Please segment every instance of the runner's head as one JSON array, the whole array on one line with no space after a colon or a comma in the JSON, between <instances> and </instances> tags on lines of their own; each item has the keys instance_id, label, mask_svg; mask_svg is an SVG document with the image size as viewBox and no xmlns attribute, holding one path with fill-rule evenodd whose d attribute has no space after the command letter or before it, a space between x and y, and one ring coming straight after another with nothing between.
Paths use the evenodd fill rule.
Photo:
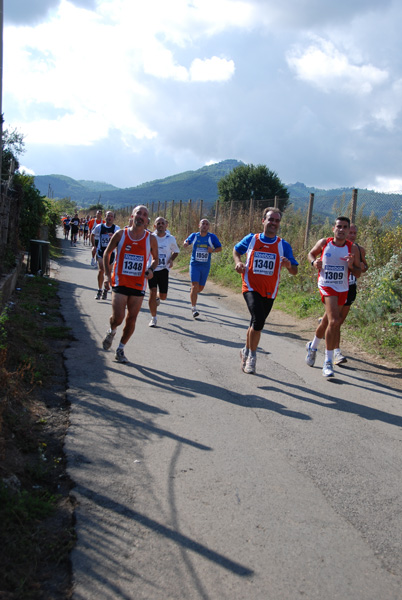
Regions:
<instances>
[{"instance_id":1,"label":"runner's head","mask_svg":"<svg viewBox=\"0 0 402 600\"><path fill-rule=\"evenodd\" d=\"M111 226L113 224L114 218L114 213L111 211L107 211L105 217L106 224L107 226Z\"/></svg>"},{"instance_id":2,"label":"runner's head","mask_svg":"<svg viewBox=\"0 0 402 600\"><path fill-rule=\"evenodd\" d=\"M355 224L351 224L350 227L348 237L347 239L352 242L355 243L355 242L357 235L357 227Z\"/></svg>"},{"instance_id":3,"label":"runner's head","mask_svg":"<svg viewBox=\"0 0 402 600\"><path fill-rule=\"evenodd\" d=\"M145 230L148 226L150 221L149 216L148 208L143 205L139 205L134 208L132 212L133 226L136 227L144 227Z\"/></svg>"},{"instance_id":4,"label":"runner's head","mask_svg":"<svg viewBox=\"0 0 402 600\"><path fill-rule=\"evenodd\" d=\"M350 228L350 218L343 216L338 216L333 227L334 239L335 242L345 242L348 237Z\"/></svg>"},{"instance_id":5,"label":"runner's head","mask_svg":"<svg viewBox=\"0 0 402 600\"><path fill-rule=\"evenodd\" d=\"M209 223L208 219L201 219L199 223L199 229L201 233L207 233L209 229L210 225L210 221Z\"/></svg>"},{"instance_id":6,"label":"runner's head","mask_svg":"<svg viewBox=\"0 0 402 600\"><path fill-rule=\"evenodd\" d=\"M154 228L161 236L165 234L167 226L167 222L165 218L160 216L155 219L154 224Z\"/></svg>"},{"instance_id":7,"label":"runner's head","mask_svg":"<svg viewBox=\"0 0 402 600\"><path fill-rule=\"evenodd\" d=\"M271 238L276 236L278 232L280 225L282 214L280 210L274 207L267 207L263 212L263 217L262 221L263 227L263 232L265 236Z\"/></svg>"}]
</instances>

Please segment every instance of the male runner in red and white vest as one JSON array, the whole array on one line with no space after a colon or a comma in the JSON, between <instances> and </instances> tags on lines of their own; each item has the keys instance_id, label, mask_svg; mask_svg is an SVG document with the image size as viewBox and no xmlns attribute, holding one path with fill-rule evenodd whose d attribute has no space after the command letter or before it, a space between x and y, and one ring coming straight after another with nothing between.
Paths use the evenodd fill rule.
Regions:
<instances>
[{"instance_id":1,"label":"male runner in red and white vest","mask_svg":"<svg viewBox=\"0 0 402 600\"><path fill-rule=\"evenodd\" d=\"M233 250L236 271L242 275L242 291L248 307L251 317L247 333L246 345L240 352L242 369L245 373L254 374L256 367L256 353L262 330L273 305L278 290L281 268L286 267L291 275L296 275L298 270L298 263L294 258L290 244L277 236L281 220L282 214L278 208L269 207L264 210L262 219L263 229L263 234L249 234L236 245ZM246 263L241 262L242 254L247 254Z\"/></svg>"},{"instance_id":2,"label":"male runner in red and white vest","mask_svg":"<svg viewBox=\"0 0 402 600\"><path fill-rule=\"evenodd\" d=\"M333 230L334 236L330 238L323 238L318 241L308 254L308 259L313 267L318 270L318 285L322 301L325 306L325 316L317 328L312 342L308 342L306 346L307 351L306 362L309 366L314 366L318 346L320 341L325 337L326 348L323 369L323 377L334 377L333 362L335 348L339 345L341 321L342 323L341 311L348 297L349 285L349 273L352 272L355 277L359 277L361 273L359 250L356 245L348 240L350 221L349 217L340 216L336 220Z\"/></svg>"},{"instance_id":3,"label":"male runner in red and white vest","mask_svg":"<svg viewBox=\"0 0 402 600\"><path fill-rule=\"evenodd\" d=\"M158 246L157 241L147 229L149 222L149 214L146 206L140 205L133 209L132 216L132 225L115 233L111 239L104 253L104 288L108 290L112 284L112 314L110 318L110 328L102 342L104 350L109 350L112 344L118 326L125 320L122 336L115 354L116 361L124 363L128 362L124 354L124 347L134 332L137 317L142 305L147 281L153 277L153 272L158 264ZM111 274L110 255L116 250L116 256ZM149 267L146 266L151 255L152 261Z\"/></svg>"}]
</instances>

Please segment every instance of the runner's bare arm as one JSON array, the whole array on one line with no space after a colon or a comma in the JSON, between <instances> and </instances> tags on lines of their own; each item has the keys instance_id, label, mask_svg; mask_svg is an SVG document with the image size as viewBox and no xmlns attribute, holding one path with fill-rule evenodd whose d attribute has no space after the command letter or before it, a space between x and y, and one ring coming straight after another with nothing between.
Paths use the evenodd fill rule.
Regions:
<instances>
[{"instance_id":1,"label":"runner's bare arm","mask_svg":"<svg viewBox=\"0 0 402 600\"><path fill-rule=\"evenodd\" d=\"M245 265L241 260L241 256L234 248L233 251L233 256L235 264L235 270L239 273L244 273L246 268Z\"/></svg>"},{"instance_id":2,"label":"runner's bare arm","mask_svg":"<svg viewBox=\"0 0 402 600\"><path fill-rule=\"evenodd\" d=\"M324 247L326 242L326 238L321 238L310 251L308 254L308 259L311 264L319 271L322 267L322 263L321 259L316 257L320 256Z\"/></svg>"},{"instance_id":3,"label":"runner's bare arm","mask_svg":"<svg viewBox=\"0 0 402 600\"><path fill-rule=\"evenodd\" d=\"M125 230L121 229L114 234L110 240L108 245L104 253L103 259L104 267L104 281L105 289L110 289L110 281L111 271L112 265L110 265L110 258L113 251L117 246Z\"/></svg>"},{"instance_id":4,"label":"runner's bare arm","mask_svg":"<svg viewBox=\"0 0 402 600\"><path fill-rule=\"evenodd\" d=\"M156 268L158 265L159 261L158 244L156 239L154 236L150 236L151 250L152 261L150 266L147 270L146 269L145 276L148 280L152 278L153 276L153 272Z\"/></svg>"},{"instance_id":5,"label":"runner's bare arm","mask_svg":"<svg viewBox=\"0 0 402 600\"><path fill-rule=\"evenodd\" d=\"M348 261L349 270L351 271L356 278L359 278L361 274L360 259L360 255L359 250L356 244L353 244L350 257Z\"/></svg>"}]
</instances>

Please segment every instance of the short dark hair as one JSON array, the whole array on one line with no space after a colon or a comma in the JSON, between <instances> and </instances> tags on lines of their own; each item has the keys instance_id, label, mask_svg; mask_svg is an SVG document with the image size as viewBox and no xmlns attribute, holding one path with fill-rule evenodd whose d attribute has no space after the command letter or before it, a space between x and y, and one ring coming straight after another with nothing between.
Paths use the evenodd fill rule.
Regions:
<instances>
[{"instance_id":1,"label":"short dark hair","mask_svg":"<svg viewBox=\"0 0 402 600\"><path fill-rule=\"evenodd\" d=\"M348 224L350 228L350 219L348 217L344 216L338 216L335 221L336 224L336 221L340 220L341 221L346 221Z\"/></svg>"},{"instance_id":2,"label":"short dark hair","mask_svg":"<svg viewBox=\"0 0 402 600\"><path fill-rule=\"evenodd\" d=\"M280 214L280 215L282 219L282 212L279 208L273 207L268 207L264 209L263 214L263 219L264 221L268 212L274 212Z\"/></svg>"}]
</instances>

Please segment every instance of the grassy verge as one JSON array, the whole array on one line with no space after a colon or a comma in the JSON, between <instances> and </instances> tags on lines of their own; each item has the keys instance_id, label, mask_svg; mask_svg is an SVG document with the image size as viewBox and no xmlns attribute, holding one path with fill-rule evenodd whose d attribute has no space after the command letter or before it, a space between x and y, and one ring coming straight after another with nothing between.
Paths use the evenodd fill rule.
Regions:
<instances>
[{"instance_id":1,"label":"grassy verge","mask_svg":"<svg viewBox=\"0 0 402 600\"><path fill-rule=\"evenodd\" d=\"M65 397L65 379L62 354L70 338L70 332L64 325L60 315L56 281L48 278L26 276L21 278L15 296L0 316L0 382L2 391L0 405L0 593L12 593L14 598L70 598L69 552L74 543L74 531L72 521L72 507L69 498L70 484L66 476L63 449L64 434L68 423L68 407Z\"/></svg>"}]
</instances>

